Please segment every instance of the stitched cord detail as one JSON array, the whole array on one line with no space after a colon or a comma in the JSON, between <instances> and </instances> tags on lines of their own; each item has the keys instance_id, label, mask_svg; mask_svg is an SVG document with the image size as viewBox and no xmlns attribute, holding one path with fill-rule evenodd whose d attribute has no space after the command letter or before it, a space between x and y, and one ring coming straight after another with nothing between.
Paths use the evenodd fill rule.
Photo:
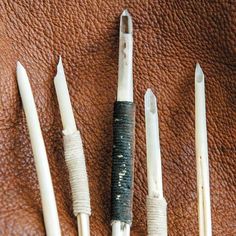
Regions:
<instances>
[{"instance_id":1,"label":"stitched cord detail","mask_svg":"<svg viewBox=\"0 0 236 236\"><path fill-rule=\"evenodd\" d=\"M165 199L163 198L161 199L154 197L147 196L146 202L147 206L147 220L148 232L148 236L167 236L167 203Z\"/></svg>"},{"instance_id":2,"label":"stitched cord detail","mask_svg":"<svg viewBox=\"0 0 236 236\"><path fill-rule=\"evenodd\" d=\"M135 107L133 102L116 102L114 108L113 135L113 143L112 166L112 204L112 222L116 221L120 221L127 224L132 224L132 212L133 190L133 165L134 143L134 136L135 116L134 118L135 111Z\"/></svg>"},{"instance_id":3,"label":"stitched cord detail","mask_svg":"<svg viewBox=\"0 0 236 236\"><path fill-rule=\"evenodd\" d=\"M86 169L85 160L80 132L78 130L71 135L66 135L63 137L64 141L65 158L69 173L69 179L71 187L72 192L73 204L73 212L76 217L79 213L83 213L91 215L90 199L88 181L87 173Z\"/></svg>"}]
</instances>

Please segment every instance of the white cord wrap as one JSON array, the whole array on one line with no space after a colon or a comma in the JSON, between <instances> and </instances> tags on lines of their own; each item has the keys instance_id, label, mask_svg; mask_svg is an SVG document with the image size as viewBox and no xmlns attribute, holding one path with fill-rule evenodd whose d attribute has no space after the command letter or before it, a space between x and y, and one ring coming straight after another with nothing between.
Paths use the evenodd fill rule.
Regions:
<instances>
[{"instance_id":1,"label":"white cord wrap","mask_svg":"<svg viewBox=\"0 0 236 236\"><path fill-rule=\"evenodd\" d=\"M147 222L148 232L148 236L167 236L167 203L164 197L160 199L161 198L147 196L146 202L147 206Z\"/></svg>"},{"instance_id":2,"label":"white cord wrap","mask_svg":"<svg viewBox=\"0 0 236 236\"><path fill-rule=\"evenodd\" d=\"M64 136L64 143L65 159L67 166L69 174L69 178L72 192L73 204L73 212L76 217L79 213L83 213L91 215L90 199L88 181L87 173L86 169L85 160L80 132L78 130L72 134Z\"/></svg>"}]
</instances>

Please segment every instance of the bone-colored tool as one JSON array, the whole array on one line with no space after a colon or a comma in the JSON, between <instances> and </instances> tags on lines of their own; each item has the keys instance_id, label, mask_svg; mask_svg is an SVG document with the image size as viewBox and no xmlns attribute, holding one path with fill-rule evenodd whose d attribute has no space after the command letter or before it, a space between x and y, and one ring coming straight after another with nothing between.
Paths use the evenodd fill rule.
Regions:
<instances>
[{"instance_id":1,"label":"bone-colored tool","mask_svg":"<svg viewBox=\"0 0 236 236\"><path fill-rule=\"evenodd\" d=\"M131 15L129 14L128 10L124 10L120 17L120 25L119 48L119 53L118 76L117 100L117 102L122 102L133 103L133 68L132 70L133 64L133 28ZM112 220L112 236L130 236L130 224L117 220Z\"/></svg>"},{"instance_id":2,"label":"bone-colored tool","mask_svg":"<svg viewBox=\"0 0 236 236\"><path fill-rule=\"evenodd\" d=\"M195 134L196 152L197 174L197 179L198 201L198 208L199 230L199 236L212 236L211 213L210 193L209 180L209 173L208 152L207 137L206 116L205 93L205 84L204 75L202 70L199 64L197 63L195 73Z\"/></svg>"},{"instance_id":3,"label":"bone-colored tool","mask_svg":"<svg viewBox=\"0 0 236 236\"><path fill-rule=\"evenodd\" d=\"M148 236L167 236L167 204L165 199L163 195L162 172L161 154L160 149L159 129L158 114L158 110L156 98L151 89L148 89L145 95L145 115L146 137L147 163L148 194L147 199L147 216Z\"/></svg>"},{"instance_id":4,"label":"bone-colored tool","mask_svg":"<svg viewBox=\"0 0 236 236\"><path fill-rule=\"evenodd\" d=\"M79 131L77 129L74 117L65 75L61 57L60 56L59 62L57 68L57 73L54 79L54 82L61 116L63 128L64 141L65 157L69 173L70 182L72 191L73 203L73 207L74 213L77 218L78 230L79 236L90 236L89 217L91 213L90 204L89 187L84 156L82 143Z\"/></svg>"},{"instance_id":5,"label":"bone-colored tool","mask_svg":"<svg viewBox=\"0 0 236 236\"><path fill-rule=\"evenodd\" d=\"M35 103L29 80L26 71L22 65L18 61L17 66L17 80L22 102L25 114L31 142L33 152L37 175L38 178L42 204L44 221L46 230L46 234L49 236L60 236L61 234L58 215L55 198L49 166L44 142L39 121Z\"/></svg>"}]
</instances>

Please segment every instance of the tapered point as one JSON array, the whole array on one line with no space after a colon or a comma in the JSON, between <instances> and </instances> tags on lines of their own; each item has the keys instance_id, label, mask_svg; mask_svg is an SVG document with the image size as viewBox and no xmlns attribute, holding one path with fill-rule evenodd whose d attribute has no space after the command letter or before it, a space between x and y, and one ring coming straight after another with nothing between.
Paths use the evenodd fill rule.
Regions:
<instances>
[{"instance_id":1,"label":"tapered point","mask_svg":"<svg viewBox=\"0 0 236 236\"><path fill-rule=\"evenodd\" d=\"M62 62L62 58L63 57L59 56L59 60L57 66L57 73L54 79L54 82L56 82L56 81L61 79L65 77L64 72L63 63Z\"/></svg>"},{"instance_id":2,"label":"tapered point","mask_svg":"<svg viewBox=\"0 0 236 236\"><path fill-rule=\"evenodd\" d=\"M128 13L128 9L126 9L122 12L122 16L130 16L129 11Z\"/></svg>"},{"instance_id":3,"label":"tapered point","mask_svg":"<svg viewBox=\"0 0 236 236\"><path fill-rule=\"evenodd\" d=\"M132 18L127 9L125 9L121 15L120 20L120 32L124 34L132 34L133 30L132 22Z\"/></svg>"},{"instance_id":4,"label":"tapered point","mask_svg":"<svg viewBox=\"0 0 236 236\"><path fill-rule=\"evenodd\" d=\"M200 83L201 82L202 82L204 78L204 74L202 69L199 64L199 63L196 64L195 75L195 81Z\"/></svg>"},{"instance_id":5,"label":"tapered point","mask_svg":"<svg viewBox=\"0 0 236 236\"><path fill-rule=\"evenodd\" d=\"M25 70L22 64L18 61L17 62L17 70Z\"/></svg>"},{"instance_id":6,"label":"tapered point","mask_svg":"<svg viewBox=\"0 0 236 236\"><path fill-rule=\"evenodd\" d=\"M63 57L59 56L58 64L57 67L57 71L59 69L63 69L62 58Z\"/></svg>"},{"instance_id":7,"label":"tapered point","mask_svg":"<svg viewBox=\"0 0 236 236\"><path fill-rule=\"evenodd\" d=\"M156 98L151 89L147 89L146 93L145 94L145 110L148 111L149 111L154 114L155 113L157 112L157 103Z\"/></svg>"},{"instance_id":8,"label":"tapered point","mask_svg":"<svg viewBox=\"0 0 236 236\"><path fill-rule=\"evenodd\" d=\"M27 74L25 69L22 64L18 61L17 62L16 70L17 72L17 79L21 79L22 78L27 77Z\"/></svg>"}]
</instances>

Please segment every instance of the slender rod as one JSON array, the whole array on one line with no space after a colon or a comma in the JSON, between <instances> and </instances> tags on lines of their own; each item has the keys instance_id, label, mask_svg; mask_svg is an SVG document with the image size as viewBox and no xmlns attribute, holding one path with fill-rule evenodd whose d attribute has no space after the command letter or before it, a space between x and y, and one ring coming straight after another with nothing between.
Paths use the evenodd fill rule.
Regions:
<instances>
[{"instance_id":1,"label":"slender rod","mask_svg":"<svg viewBox=\"0 0 236 236\"><path fill-rule=\"evenodd\" d=\"M122 102L122 101L129 102L133 102L133 45L133 30L132 19L127 9L123 11L120 17L120 25L119 48L119 53L118 76L117 100L117 101ZM120 221L114 221L112 224L112 236L130 236L130 225Z\"/></svg>"},{"instance_id":2,"label":"slender rod","mask_svg":"<svg viewBox=\"0 0 236 236\"><path fill-rule=\"evenodd\" d=\"M157 100L151 89L148 89L145 95L145 116L146 138L147 160L147 168L148 190L148 194L146 202L147 208L147 224L148 236L168 236L167 221L167 203L163 195L162 170L160 146L159 130L158 113Z\"/></svg>"},{"instance_id":3,"label":"slender rod","mask_svg":"<svg viewBox=\"0 0 236 236\"><path fill-rule=\"evenodd\" d=\"M58 101L59 105L59 108L61 116L63 128L63 134L66 135L70 135L77 131L77 128L75 120L71 103L67 84L61 57L60 56L59 61L57 68L57 73L54 79L54 82ZM90 234L90 228L89 215L84 213L81 213L77 215L78 235L81 236L89 236Z\"/></svg>"},{"instance_id":4,"label":"slender rod","mask_svg":"<svg viewBox=\"0 0 236 236\"><path fill-rule=\"evenodd\" d=\"M43 212L44 221L47 235L50 236L60 236L61 234L58 215L55 198L50 171L44 142L41 130L33 95L28 77L26 71L22 65L17 61L17 80L20 93L25 114L31 142L34 158L39 185L41 197Z\"/></svg>"},{"instance_id":5,"label":"slender rod","mask_svg":"<svg viewBox=\"0 0 236 236\"><path fill-rule=\"evenodd\" d=\"M209 173L208 152L207 137L206 116L205 93L205 84L204 75L202 70L199 64L197 63L195 73L195 133L196 151L197 173L197 178L198 200L198 206L199 228L199 236L212 236L211 213L210 193L209 178Z\"/></svg>"},{"instance_id":6,"label":"slender rod","mask_svg":"<svg viewBox=\"0 0 236 236\"><path fill-rule=\"evenodd\" d=\"M132 70L133 64L133 32L132 19L127 9L126 8L121 15L120 20L120 27L119 48L119 54L118 75L118 84L117 97L117 101L128 101L133 102L133 68Z\"/></svg>"},{"instance_id":7,"label":"slender rod","mask_svg":"<svg viewBox=\"0 0 236 236\"><path fill-rule=\"evenodd\" d=\"M57 67L57 73L54 79L54 82L60 111L62 122L64 135L68 135L74 133L77 129L75 120L71 103L68 89L63 66L61 57L60 56L59 61Z\"/></svg>"},{"instance_id":8,"label":"slender rod","mask_svg":"<svg viewBox=\"0 0 236 236\"><path fill-rule=\"evenodd\" d=\"M148 186L148 190L149 196L154 197L163 198L162 174L161 155L160 150L159 127L158 117L157 110L157 104L155 95L152 93L151 89L148 89L145 95L145 114L146 134L147 156L147 170Z\"/></svg>"}]
</instances>

